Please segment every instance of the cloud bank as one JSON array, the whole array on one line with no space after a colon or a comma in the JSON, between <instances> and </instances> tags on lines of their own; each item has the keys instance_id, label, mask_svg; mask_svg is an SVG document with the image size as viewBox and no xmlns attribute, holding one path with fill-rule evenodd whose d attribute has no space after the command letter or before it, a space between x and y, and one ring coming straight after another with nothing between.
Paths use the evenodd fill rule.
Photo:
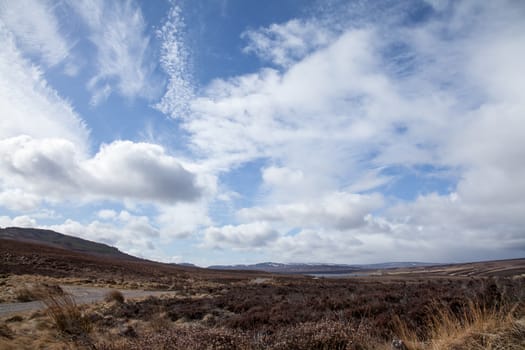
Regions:
<instances>
[{"instance_id":1,"label":"cloud bank","mask_svg":"<svg viewBox=\"0 0 525 350\"><path fill-rule=\"evenodd\" d=\"M209 67L193 67L186 34L185 8L175 3L155 28L147 23L139 2L68 1L55 8L48 2L35 2L24 15L16 3L0 1L0 116L0 205L5 211L0 223L35 226L55 215L54 209L74 202L92 213L81 218L58 218L49 227L118 245L130 251L146 251L159 255L158 246L176 239L199 257L227 250L248 261L254 255L283 261L371 262L395 260L460 261L523 256L525 249L523 209L525 194L525 118L525 63L525 6L517 0L486 3L468 0L452 2L417 1L360 3L335 1L322 10L313 8L312 14L260 27L243 28L238 34L238 52L257 63L244 73L227 75L217 67L215 79L199 82L191 72ZM65 98L50 82L58 80L48 72L73 65L86 86L93 111L110 101L113 93L129 101L142 98L174 124L173 143L163 145L111 136L109 141L95 143L87 118L75 109L75 101ZM75 15L87 35L78 40L63 27L59 10ZM78 63L77 45L89 45L92 65ZM162 69L166 83L156 77Z\"/></svg>"}]
</instances>

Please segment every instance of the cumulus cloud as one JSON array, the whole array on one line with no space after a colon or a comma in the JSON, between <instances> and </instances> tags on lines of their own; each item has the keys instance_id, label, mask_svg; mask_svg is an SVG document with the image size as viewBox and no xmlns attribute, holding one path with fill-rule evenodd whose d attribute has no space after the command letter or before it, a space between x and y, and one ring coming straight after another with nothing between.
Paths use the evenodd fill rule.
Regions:
<instances>
[{"instance_id":1,"label":"cumulus cloud","mask_svg":"<svg viewBox=\"0 0 525 350\"><path fill-rule=\"evenodd\" d=\"M358 227L365 224L365 216L374 210L383 206L383 200L380 194L363 195L339 192L335 192L316 199L316 200L274 205L276 206L243 208L238 213L239 218L246 222L257 221L278 222L287 224L290 227L304 227L320 229L326 228L327 229L331 228L341 230L345 230Z\"/></svg>"},{"instance_id":2,"label":"cumulus cloud","mask_svg":"<svg viewBox=\"0 0 525 350\"><path fill-rule=\"evenodd\" d=\"M353 261L366 261L366 256L363 256L363 242L356 238L356 232L345 232L344 234L338 231L305 229L295 234L281 236L272 246L273 254L279 257L280 261L295 262L299 261L308 262L323 262L346 263ZM359 258L356 256L359 251ZM356 258L360 260L352 260Z\"/></svg>"},{"instance_id":3,"label":"cumulus cloud","mask_svg":"<svg viewBox=\"0 0 525 350\"><path fill-rule=\"evenodd\" d=\"M495 4L464 1L435 7L428 19L406 26L405 12L389 12L393 19L376 21L370 13L357 23L338 23L335 31L325 22L313 21L304 27L316 26L320 32L334 33L331 39L319 47L303 48L308 37L290 29L290 22L244 34L251 41L248 50L281 66L281 71L265 68L254 73L214 81L191 104L193 115L181 124L190 133L193 146L225 169L257 159L265 159L272 165L261 170L263 182L258 205L238 210L238 218L245 223L266 222L288 229L298 226L300 234L284 235L265 251L277 254L288 252L289 258L308 256L302 252L315 251L330 261L376 257L468 260L473 258L516 256L523 251L521 213L523 202L525 170L522 165L525 100L522 77L525 66L518 58L523 56L525 26L522 20L525 8L512 1ZM364 199L372 191L388 185L394 178L384 171L394 167L408 168L426 165L430 176L441 176L431 169L447 169L458 174L458 181L450 183L449 194L420 194L419 199L400 204L398 198L376 199L362 209L356 198ZM293 34L290 40L297 43L298 55L283 33L288 28ZM498 253L490 252L489 246L499 247ZM347 241L349 249L340 248Z\"/></svg>"},{"instance_id":4,"label":"cumulus cloud","mask_svg":"<svg viewBox=\"0 0 525 350\"><path fill-rule=\"evenodd\" d=\"M218 227L209 227L204 232L203 244L208 247L219 248L226 248L231 247L235 248L258 247L262 247L266 246L277 239L279 235L277 231L273 230L271 226L267 223L261 222L253 222L253 223L237 225L238 226L229 225Z\"/></svg>"},{"instance_id":5,"label":"cumulus cloud","mask_svg":"<svg viewBox=\"0 0 525 350\"><path fill-rule=\"evenodd\" d=\"M166 243L171 242L174 236L167 232L163 232L154 219L152 220L149 216L126 210L116 211L112 209L104 209L98 212L98 218L92 221L67 219L51 225L42 223L37 215L25 215L13 217L5 216L0 216L0 227L27 227L53 230L57 232L93 241L100 242L116 247L126 253L139 257L160 261L173 262L171 253L165 249Z\"/></svg>"},{"instance_id":6,"label":"cumulus cloud","mask_svg":"<svg viewBox=\"0 0 525 350\"><path fill-rule=\"evenodd\" d=\"M403 259L444 261L521 256L525 250L522 213L525 192L524 93L525 7L514 0L486 4L469 0L457 2L404 3L400 5L385 3L341 5L324 19L303 18L244 32L245 53L257 55L270 65L248 74L218 79L199 89L193 87L184 39L184 20L175 4L157 34L161 42L161 64L169 79L164 97L155 107L176 120L189 142L188 148L200 163L179 160L159 145L118 140L103 146L93 155L88 155L88 131L70 105L47 84L40 69L24 58L19 49L31 51L30 40L42 40L35 31L26 31L27 21L0 20L0 76L0 206L18 211L28 211L44 201L125 201L128 211L102 210L92 223L70 221L57 228L118 244L145 248L160 237L186 237L200 230L203 247L249 249L288 260L350 262ZM92 33L90 39L97 49L97 71L89 84L94 104L102 102L115 91L126 97L148 96L152 68L146 63L149 47L144 18L134 1L112 3L71 1L70 5L79 13ZM458 177L439 193L422 193L416 198L400 199L388 188L396 183L390 169L410 169L420 167L430 176L441 176L435 169L454 172ZM244 164L260 164L261 185L249 201L230 195L219 180ZM34 52L49 66L63 61L62 46L68 44L56 27L47 1L35 7L47 24L41 26L43 35L57 35L58 40ZM220 198L227 200L237 225L216 224L209 215ZM132 202L153 203L157 211L155 220L134 213ZM0 222L35 225L34 217L20 216L13 219L2 216ZM425 18L407 18L407 6L422 6ZM136 237L143 230L149 238L125 241L123 236ZM115 229L122 237L110 234Z\"/></svg>"},{"instance_id":7,"label":"cumulus cloud","mask_svg":"<svg viewBox=\"0 0 525 350\"><path fill-rule=\"evenodd\" d=\"M17 216L13 218L12 218L8 216L0 216L0 227L25 227L29 228L36 227L37 225L36 220L28 216L24 215L20 216Z\"/></svg>"},{"instance_id":8,"label":"cumulus cloud","mask_svg":"<svg viewBox=\"0 0 525 350\"><path fill-rule=\"evenodd\" d=\"M192 236L200 230L212 224L212 221L209 216L208 211L209 204L207 198L201 198L201 200L190 203L179 203L172 205L165 205L159 208L159 215L155 218L161 228L161 233L167 237L178 238L187 238Z\"/></svg>"},{"instance_id":9,"label":"cumulus cloud","mask_svg":"<svg viewBox=\"0 0 525 350\"><path fill-rule=\"evenodd\" d=\"M208 86L203 96L194 100L192 104L193 116L182 124L192 135L191 141L194 147L211 158L222 160L227 166L261 157L269 157L280 163L291 165L300 170L309 162L319 162L317 169L341 170L343 161L346 169L356 164L356 146L362 147L367 141L374 148L373 141L394 130L388 126L407 110L400 110L401 103L388 78L379 72L378 60L373 54L374 33L367 30L355 30L344 34L327 47L319 50L291 67L282 74L272 69L264 69L257 73L232 78L228 80L217 80Z\"/></svg>"},{"instance_id":10,"label":"cumulus cloud","mask_svg":"<svg viewBox=\"0 0 525 350\"><path fill-rule=\"evenodd\" d=\"M154 200L164 202L191 201L199 197L200 191L195 181L195 175L185 170L178 160L166 154L163 147L156 145L144 143L134 143L130 141L116 141L108 145L103 145L97 154L91 159L86 161L82 166L89 175L89 182L93 185L86 187L95 189L95 192L104 193L118 197L124 198L128 197L132 199Z\"/></svg>"},{"instance_id":11,"label":"cumulus cloud","mask_svg":"<svg viewBox=\"0 0 525 350\"><path fill-rule=\"evenodd\" d=\"M91 158L85 158L78 153L73 143L62 139L33 139L27 135L0 140L0 172L3 184L6 189L18 189L30 195L57 201L79 199L83 200L104 199L141 201L153 203L175 203L181 201L193 201L201 196L201 191L196 182L194 174L186 170L176 158L169 156L161 146L144 143L135 143L128 141L118 141L102 146L98 153Z\"/></svg>"},{"instance_id":12,"label":"cumulus cloud","mask_svg":"<svg viewBox=\"0 0 525 350\"><path fill-rule=\"evenodd\" d=\"M122 211L111 221L100 221L96 220L85 224L74 220L68 219L63 223L43 227L59 232L94 241L101 242L117 247L123 251L139 257L153 257L158 249L155 244L160 234L158 229L150 220L147 216L135 215L126 211Z\"/></svg>"},{"instance_id":13,"label":"cumulus cloud","mask_svg":"<svg viewBox=\"0 0 525 350\"><path fill-rule=\"evenodd\" d=\"M25 192L20 189L8 189L0 192L0 206L8 209L12 211L28 211L37 208L40 202L40 197L34 194Z\"/></svg>"},{"instance_id":14,"label":"cumulus cloud","mask_svg":"<svg viewBox=\"0 0 525 350\"><path fill-rule=\"evenodd\" d=\"M117 212L113 210L109 209L104 209L99 211L98 211L97 215L100 219L105 220L109 220L113 219L117 217Z\"/></svg>"},{"instance_id":15,"label":"cumulus cloud","mask_svg":"<svg viewBox=\"0 0 525 350\"><path fill-rule=\"evenodd\" d=\"M123 96L129 98L138 97L151 98L156 94L153 73L155 66L148 61L150 53L150 40L146 34L146 24L141 11L134 1L129 0L120 2L107 2L99 0L97 1L69 1L70 5L84 21L90 30L90 40L97 49L96 62L97 72L88 83L87 87L92 93L91 103L95 105L105 100L114 91Z\"/></svg>"}]
</instances>

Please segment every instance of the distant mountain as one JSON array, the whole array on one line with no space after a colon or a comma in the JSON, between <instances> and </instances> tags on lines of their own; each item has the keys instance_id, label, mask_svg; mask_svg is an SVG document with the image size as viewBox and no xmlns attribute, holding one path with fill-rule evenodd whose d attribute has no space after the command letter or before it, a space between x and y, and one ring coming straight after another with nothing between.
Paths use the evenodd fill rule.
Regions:
<instances>
[{"instance_id":1,"label":"distant mountain","mask_svg":"<svg viewBox=\"0 0 525 350\"><path fill-rule=\"evenodd\" d=\"M185 262L181 262L183 263L175 263L177 264L173 263L172 265L182 266L187 267L199 267L196 265L191 263Z\"/></svg>"},{"instance_id":2,"label":"distant mountain","mask_svg":"<svg viewBox=\"0 0 525 350\"><path fill-rule=\"evenodd\" d=\"M365 270L389 269L415 267L439 265L434 263L416 262L392 262L373 264L354 265L340 264L308 263L288 263L290 264L268 262L267 262L248 265L217 265L209 266L208 269L225 270L238 270L261 271L276 273L301 274L349 274Z\"/></svg>"},{"instance_id":3,"label":"distant mountain","mask_svg":"<svg viewBox=\"0 0 525 350\"><path fill-rule=\"evenodd\" d=\"M9 227L0 229L0 239L6 239L21 242L35 243L76 252L99 256L103 256L122 259L130 259L135 260L136 258L120 251L116 248L108 245L87 240L59 233L51 230L47 230L30 228Z\"/></svg>"}]
</instances>

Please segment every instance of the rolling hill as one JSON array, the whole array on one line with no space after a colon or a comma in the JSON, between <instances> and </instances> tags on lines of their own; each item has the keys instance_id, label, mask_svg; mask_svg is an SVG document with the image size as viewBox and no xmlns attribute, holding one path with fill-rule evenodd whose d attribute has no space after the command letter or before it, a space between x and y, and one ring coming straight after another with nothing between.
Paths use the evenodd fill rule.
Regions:
<instances>
[{"instance_id":1,"label":"rolling hill","mask_svg":"<svg viewBox=\"0 0 525 350\"><path fill-rule=\"evenodd\" d=\"M51 230L29 228L9 227L0 229L0 239L9 240L20 242L34 243L86 254L122 259L137 259L120 251L116 248L108 245L87 240L59 233Z\"/></svg>"}]
</instances>

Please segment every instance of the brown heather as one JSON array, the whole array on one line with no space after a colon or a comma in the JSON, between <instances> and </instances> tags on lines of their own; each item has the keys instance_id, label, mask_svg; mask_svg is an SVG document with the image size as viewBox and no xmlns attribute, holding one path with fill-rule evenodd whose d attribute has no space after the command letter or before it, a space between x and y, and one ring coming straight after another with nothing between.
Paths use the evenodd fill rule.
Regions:
<instances>
[{"instance_id":1,"label":"brown heather","mask_svg":"<svg viewBox=\"0 0 525 350\"><path fill-rule=\"evenodd\" d=\"M397 339L398 348L418 350L525 349L525 260L504 261L445 266L389 272L383 276L342 279L318 279L296 276L274 275L256 272L214 271L136 260L110 259L31 244L3 240L0 245L0 299L12 302L17 295L17 287L24 284L30 287L19 291L19 295L44 300L47 306L45 311L0 319L0 349L88 349L111 350L156 349L245 349L263 350L392 349L392 340ZM79 307L72 298L53 285L57 283L121 288L147 288L173 291L170 297L118 301L118 297L108 297L114 301Z\"/></svg>"},{"instance_id":2,"label":"brown heather","mask_svg":"<svg viewBox=\"0 0 525 350\"><path fill-rule=\"evenodd\" d=\"M270 349L274 350L341 349L391 349L391 339L402 339L407 349L525 349L525 333L522 279L488 279L415 281L407 282L360 280L286 280L270 285L235 285L212 292L210 296L198 298L153 299L116 305L106 311L106 316L113 315L117 321L133 318L149 322L162 312L172 324L163 328L144 327L135 338L123 337L117 340L97 342L96 348L109 350L140 349Z\"/></svg>"}]
</instances>

